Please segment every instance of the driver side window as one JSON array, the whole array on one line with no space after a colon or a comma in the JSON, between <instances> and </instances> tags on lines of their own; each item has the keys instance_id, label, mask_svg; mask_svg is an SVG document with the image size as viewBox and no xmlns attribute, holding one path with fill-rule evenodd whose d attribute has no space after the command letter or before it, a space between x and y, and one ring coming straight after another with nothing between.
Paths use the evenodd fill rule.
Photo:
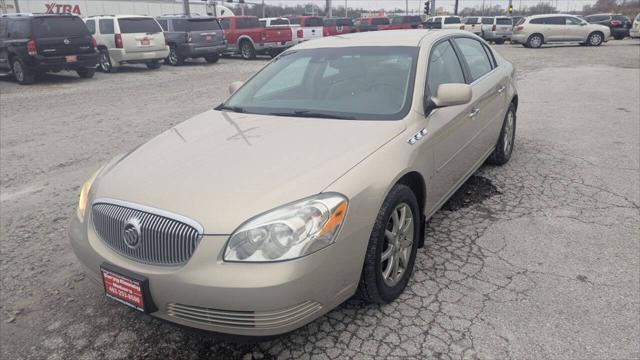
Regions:
<instances>
[{"instance_id":1,"label":"driver side window","mask_svg":"<svg viewBox=\"0 0 640 360\"><path fill-rule=\"evenodd\" d=\"M447 83L465 83L464 76L461 65L452 45L448 39L436 45L432 50L429 59L427 77L427 88L429 92L429 96L436 96L438 86Z\"/></svg>"}]
</instances>

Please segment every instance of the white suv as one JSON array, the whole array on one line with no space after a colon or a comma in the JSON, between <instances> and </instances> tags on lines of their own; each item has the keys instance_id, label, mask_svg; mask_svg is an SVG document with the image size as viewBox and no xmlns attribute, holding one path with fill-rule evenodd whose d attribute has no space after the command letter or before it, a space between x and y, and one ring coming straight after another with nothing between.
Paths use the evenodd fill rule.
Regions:
<instances>
[{"instance_id":1,"label":"white suv","mask_svg":"<svg viewBox=\"0 0 640 360\"><path fill-rule=\"evenodd\" d=\"M539 48L542 44L556 42L578 42L583 45L598 46L607 41L610 36L610 31L609 27L597 24L590 24L584 20L573 15L553 14L545 14L526 17L520 20L513 29L513 34L511 38L511 43L519 43L526 47L533 48Z\"/></svg>"},{"instance_id":2,"label":"white suv","mask_svg":"<svg viewBox=\"0 0 640 360\"><path fill-rule=\"evenodd\" d=\"M100 15L88 17L85 21L90 32L94 35L100 55L99 60L99 68L105 72L115 72L123 63L144 63L150 69L156 69L160 67L160 61L168 56L169 48L166 43L166 39L162 29L154 17L134 15Z\"/></svg>"}]
</instances>

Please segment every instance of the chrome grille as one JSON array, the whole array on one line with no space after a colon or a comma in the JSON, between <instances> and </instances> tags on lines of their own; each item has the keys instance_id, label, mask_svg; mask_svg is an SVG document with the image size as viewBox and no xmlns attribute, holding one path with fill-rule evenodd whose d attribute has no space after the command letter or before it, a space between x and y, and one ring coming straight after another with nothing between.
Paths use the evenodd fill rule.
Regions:
<instances>
[{"instance_id":1,"label":"chrome grille","mask_svg":"<svg viewBox=\"0 0 640 360\"><path fill-rule=\"evenodd\" d=\"M113 200L108 202L95 202L92 207L92 217L95 230L104 243L121 255L137 261L153 265L176 266L185 264L193 254L202 236L203 229L196 223L185 218L159 210ZM125 225L136 218L139 225L139 245L135 247L128 246L123 239Z\"/></svg>"},{"instance_id":2,"label":"chrome grille","mask_svg":"<svg viewBox=\"0 0 640 360\"><path fill-rule=\"evenodd\" d=\"M242 311L234 311L214 309L174 303L167 304L167 312L170 316L202 324L209 325L232 328L276 328L286 326L308 317L323 308L319 303L312 301L308 301L289 308L266 312Z\"/></svg>"}]
</instances>

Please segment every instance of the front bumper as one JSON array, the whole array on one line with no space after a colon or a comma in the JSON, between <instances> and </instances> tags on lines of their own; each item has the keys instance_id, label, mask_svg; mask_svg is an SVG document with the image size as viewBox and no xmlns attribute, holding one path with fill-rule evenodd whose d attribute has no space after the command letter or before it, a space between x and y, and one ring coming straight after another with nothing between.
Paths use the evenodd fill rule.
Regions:
<instances>
[{"instance_id":1,"label":"front bumper","mask_svg":"<svg viewBox=\"0 0 640 360\"><path fill-rule=\"evenodd\" d=\"M350 246L349 239L337 239L336 243L310 255L296 260L272 263L231 263L222 261L222 255L228 236L208 235L203 237L193 255L186 265L179 267L171 267L147 265L124 258L105 245L95 232L88 211L87 219L83 222L74 215L70 227L69 236L73 250L92 278L101 284L100 265L106 262L148 278L151 297L158 310L149 315L185 326L216 332L248 336L267 336L285 333L305 325L338 305L354 294L357 287L359 274L349 274L354 271L351 262L344 260ZM366 234L358 231L359 236Z\"/></svg>"},{"instance_id":2,"label":"front bumper","mask_svg":"<svg viewBox=\"0 0 640 360\"><path fill-rule=\"evenodd\" d=\"M189 43L190 44L182 44L178 49L178 53L183 57L189 57L191 58L196 57L200 57L208 55L224 53L227 49L227 44L221 44L209 45Z\"/></svg>"},{"instance_id":3,"label":"front bumper","mask_svg":"<svg viewBox=\"0 0 640 360\"><path fill-rule=\"evenodd\" d=\"M84 68L95 68L98 61L98 54L97 53L85 54L77 54L77 61L71 62L67 62L65 56L55 56L47 57L38 55L36 56L30 56L27 65L33 70L39 72L55 71L68 70L72 71Z\"/></svg>"},{"instance_id":4,"label":"front bumper","mask_svg":"<svg viewBox=\"0 0 640 360\"><path fill-rule=\"evenodd\" d=\"M135 51L137 52L126 51L126 49L109 49L109 54L111 58L113 66L116 66L123 63L142 63L150 61L160 60L166 58L169 53L169 48L165 46L165 49L154 51Z\"/></svg>"}]
</instances>

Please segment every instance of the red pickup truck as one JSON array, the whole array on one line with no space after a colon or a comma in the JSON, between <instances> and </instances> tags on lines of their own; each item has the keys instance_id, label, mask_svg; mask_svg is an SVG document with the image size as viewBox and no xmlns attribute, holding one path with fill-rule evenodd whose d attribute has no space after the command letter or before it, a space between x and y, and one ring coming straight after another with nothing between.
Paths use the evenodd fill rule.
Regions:
<instances>
[{"instance_id":1,"label":"red pickup truck","mask_svg":"<svg viewBox=\"0 0 640 360\"><path fill-rule=\"evenodd\" d=\"M227 53L239 54L245 59L251 59L255 58L256 54L266 54L273 57L293 45L291 28L285 27L263 27L256 16L233 16L220 18L220 23L224 32L224 37L228 44Z\"/></svg>"}]
</instances>

